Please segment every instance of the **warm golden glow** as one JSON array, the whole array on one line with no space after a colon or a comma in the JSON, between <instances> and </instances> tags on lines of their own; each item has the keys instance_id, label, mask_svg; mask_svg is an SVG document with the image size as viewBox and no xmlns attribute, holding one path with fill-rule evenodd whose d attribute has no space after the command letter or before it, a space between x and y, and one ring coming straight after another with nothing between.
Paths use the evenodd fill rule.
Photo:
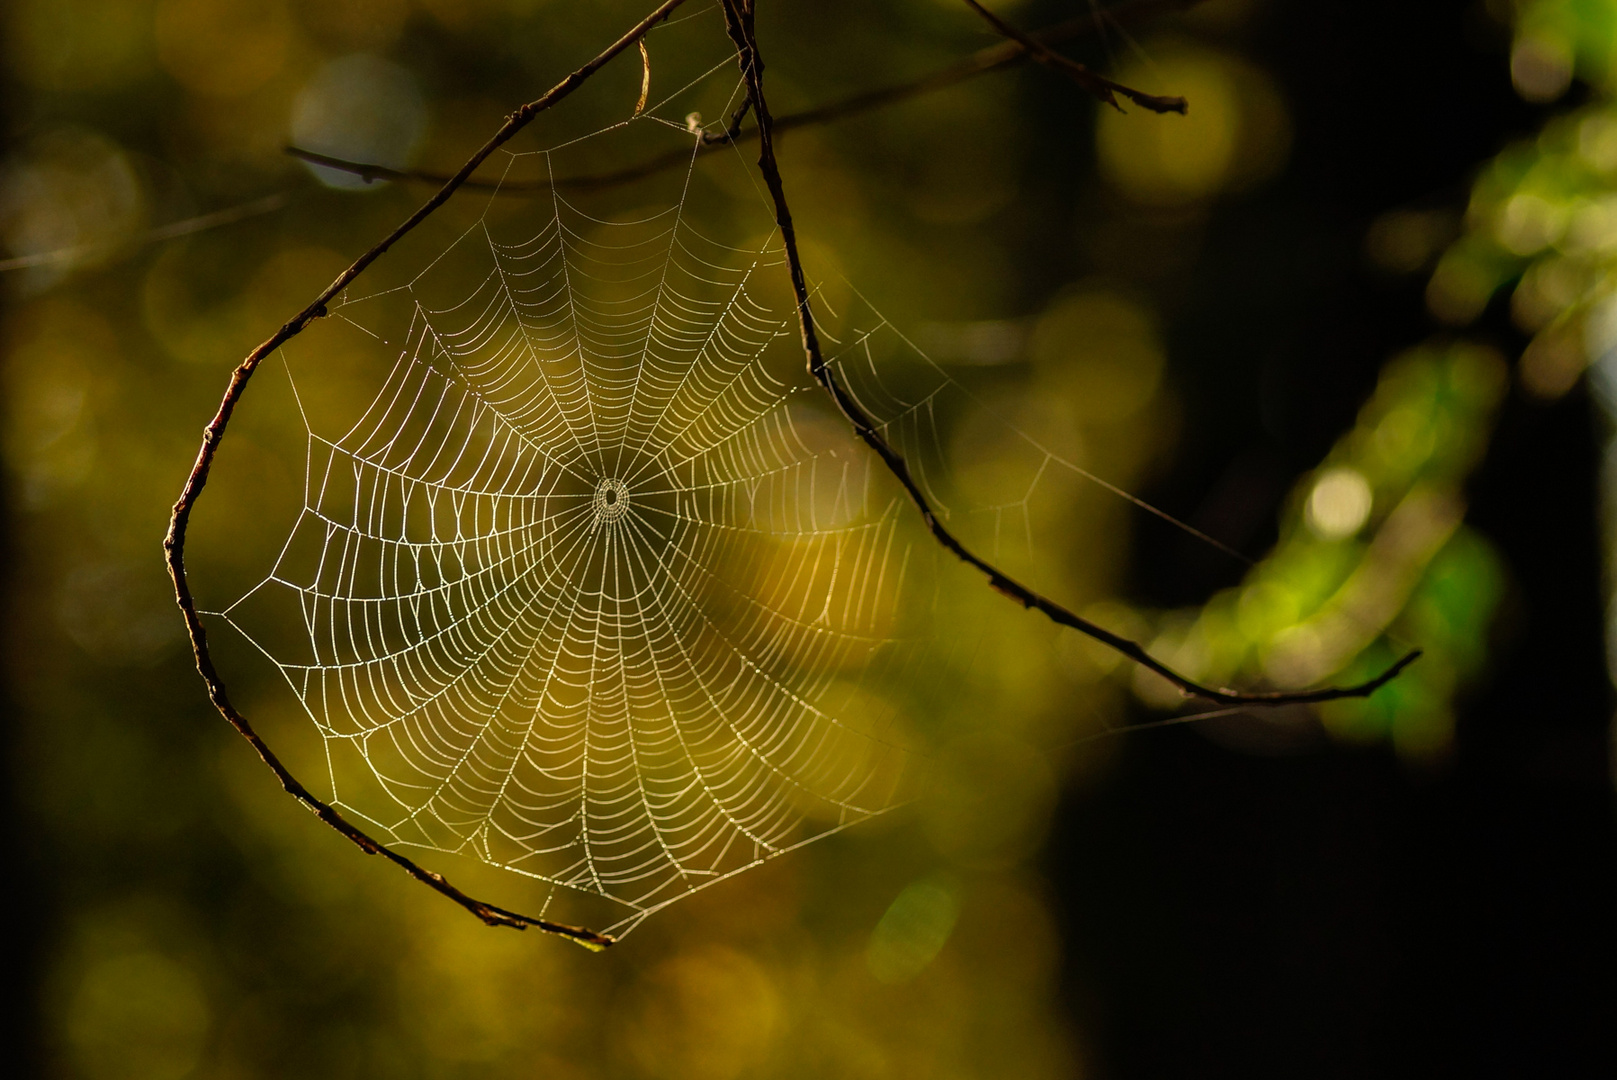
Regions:
<instances>
[{"instance_id":1,"label":"warm golden glow","mask_svg":"<svg viewBox=\"0 0 1617 1080\"><path fill-rule=\"evenodd\" d=\"M227 98L240 97L258 88L281 71L292 43L292 24L284 0L162 0L157 9L155 29L158 56L164 68L187 89L203 95Z\"/></svg>"},{"instance_id":2,"label":"warm golden glow","mask_svg":"<svg viewBox=\"0 0 1617 1080\"><path fill-rule=\"evenodd\" d=\"M1102 168L1119 192L1141 203L1171 205L1202 201L1226 191L1248 188L1270 178L1284 163L1290 146L1289 122L1278 91L1264 74L1234 57L1201 47L1168 42L1146 46L1150 60L1124 66L1116 75L1125 84L1186 97L1190 103L1186 116L1159 116L1101 108L1097 138Z\"/></svg>"},{"instance_id":3,"label":"warm golden glow","mask_svg":"<svg viewBox=\"0 0 1617 1080\"><path fill-rule=\"evenodd\" d=\"M1031 336L1031 353L1043 376L1066 392L1062 395L1080 420L1118 422L1134 416L1153 399L1161 382L1165 356L1152 315L1142 305L1114 291L1087 289L1059 299L1041 315Z\"/></svg>"}]
</instances>

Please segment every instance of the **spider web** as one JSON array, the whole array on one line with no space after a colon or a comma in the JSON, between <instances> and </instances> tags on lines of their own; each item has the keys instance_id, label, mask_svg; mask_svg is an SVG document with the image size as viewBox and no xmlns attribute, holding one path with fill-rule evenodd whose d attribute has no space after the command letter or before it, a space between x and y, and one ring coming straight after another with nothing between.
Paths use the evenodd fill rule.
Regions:
<instances>
[{"instance_id":1,"label":"spider web","mask_svg":"<svg viewBox=\"0 0 1617 1080\"><path fill-rule=\"evenodd\" d=\"M268 574L216 612L277 668L323 741L331 802L389 845L463 855L553 885L544 909L560 894L607 905L607 931L620 936L675 899L891 808L914 790L914 721L902 703L939 612L938 556L897 485L851 434L805 371L779 234L738 153L725 192L702 179L694 133L651 110L631 123L507 163L563 174L570 150L627 126L650 126L691 146L692 160L656 210L594 213L555 189L515 211L493 200L409 279L366 296L340 296L323 322L281 350L304 446L301 504ZM957 530L1001 560L1032 544L1034 495L1083 472L1057 450L990 412L850 292L838 312L817 292L832 363ZM332 423L352 385L329 378L330 338L342 332L385 344L393 358L355 419ZM965 431L996 465L977 491L949 473L948 428L959 399L972 400L979 425Z\"/></svg>"}]
</instances>

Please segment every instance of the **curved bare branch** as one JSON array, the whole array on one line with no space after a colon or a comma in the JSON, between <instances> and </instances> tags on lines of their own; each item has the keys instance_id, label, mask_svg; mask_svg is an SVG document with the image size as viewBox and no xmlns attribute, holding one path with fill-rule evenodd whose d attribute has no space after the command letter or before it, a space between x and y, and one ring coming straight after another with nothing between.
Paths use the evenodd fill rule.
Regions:
<instances>
[{"instance_id":1,"label":"curved bare branch","mask_svg":"<svg viewBox=\"0 0 1617 1080\"><path fill-rule=\"evenodd\" d=\"M530 927L565 937L593 950L613 944L613 937L590 929L558 923L504 909L465 894L440 875L391 850L347 820L335 807L317 798L295 778L233 704L209 651L206 634L189 587L184 560L184 547L189 519L206 483L216 453L235 408L260 362L326 312L326 305L400 239L445 203L487 157L542 113L566 97L615 56L634 45L685 0L667 0L614 43L539 98L518 108L492 137L413 214L351 264L307 306L249 354L234 371L216 415L206 427L196 461L172 513L164 547L177 602L185 618L197 665L216 710L251 744L285 789L321 820L369 854L380 854L412 876L491 925L523 929Z\"/></svg>"}]
</instances>

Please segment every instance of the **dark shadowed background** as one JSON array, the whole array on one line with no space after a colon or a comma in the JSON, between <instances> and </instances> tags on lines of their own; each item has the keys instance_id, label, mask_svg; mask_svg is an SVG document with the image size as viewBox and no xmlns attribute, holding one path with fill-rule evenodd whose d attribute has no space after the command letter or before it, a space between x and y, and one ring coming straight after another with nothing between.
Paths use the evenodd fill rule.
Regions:
<instances>
[{"instance_id":1,"label":"dark shadowed background","mask_svg":"<svg viewBox=\"0 0 1617 1080\"><path fill-rule=\"evenodd\" d=\"M1611 691L1604 664L1597 492L1602 423L1581 386L1551 405L1512 396L1485 461L1471 482L1471 521L1501 548L1513 581L1488 673L1462 704L1453 757L1436 771L1406 770L1382 749L1268 759L1233 754L1188 731L1131 740L1116 773L1065 801L1045 862L1060 891L1074 1009L1102 1031L1112 1075L1602 1075L1612 1059L1617 882L1608 744ZM1479 162L1543 121L1512 89L1505 61L1510 39L1475 3L1274 5L1255 28L1253 54L1282 81L1298 127L1287 172L1260 196L1217 211L1184 300L1173 362L1216 407L1199 411L1198 445L1149 496L1200 521L1218 512L1206 493L1255 488L1250 529L1268 528L1283 478L1316 459L1368 390L1379 358L1432 331L1420 279L1388 281L1363 255L1368 223L1392 208L1462 206ZM1141 537L1134 574L1137 589L1179 604L1210 588L1213 560L1168 533ZM1499 301L1487 311L1479 333L1513 355L1524 340Z\"/></svg>"}]
</instances>

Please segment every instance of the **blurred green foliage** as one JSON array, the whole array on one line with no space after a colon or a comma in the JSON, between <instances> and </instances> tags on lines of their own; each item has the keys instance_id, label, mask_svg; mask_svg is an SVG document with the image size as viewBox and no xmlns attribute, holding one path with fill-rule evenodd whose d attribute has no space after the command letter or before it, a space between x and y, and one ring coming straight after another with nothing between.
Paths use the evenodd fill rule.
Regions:
<instances>
[{"instance_id":1,"label":"blurred green foliage","mask_svg":"<svg viewBox=\"0 0 1617 1080\"><path fill-rule=\"evenodd\" d=\"M1428 305L1437 318L1460 327L1474 322L1501 291L1508 291L1511 319L1531 339L1516 368L1521 389L1534 398L1553 402L1571 390L1586 374L1609 427L1617 421L1617 47L1617 4L1606 0L1523 0L1500 7L1515 28L1510 71L1518 92L1528 100L1551 104L1574 92L1581 99L1575 107L1551 118L1536 137L1509 146L1484 168L1473 188L1460 235L1444 250L1426 289ZM1617 477L1608 463L1602 480L1608 551L1612 549Z\"/></svg>"},{"instance_id":2,"label":"blurred green foliage","mask_svg":"<svg viewBox=\"0 0 1617 1080\"><path fill-rule=\"evenodd\" d=\"M1401 753L1416 759L1442 753L1452 741L1454 696L1482 673L1493 614L1505 588L1503 568L1485 540L1462 523L1465 479L1483 451L1508 370L1499 358L1472 345L1437 341L1390 363L1356 427L1291 494L1278 546L1237 589L1216 596L1202 611L1168 616L1157 648L1208 678L1237 682L1263 675L1280 685L1303 685L1328 675L1348 681L1369 676L1412 644L1426 651L1420 662L1369 702L1337 702L1318 710L1328 730L1353 741L1390 736ZM1431 271L1425 294L1429 310L1439 321L1461 329L1477 321L1501 289L1510 288L1510 317L1532 340L1512 371L1525 394L1549 401L1566 394L1588 370L1608 414L1617 415L1617 377L1610 372L1617 346L1617 177L1617 5L1605 0L1500 0L1487 6L1491 16L1512 26L1511 77L1521 97L1544 105L1559 100L1578 82L1587 90L1587 103L1550 119L1536 138L1508 147L1481 169L1459 230L1439 208L1388 212L1372 226L1365 243L1371 261L1392 274ZM1143 675L1137 680L1144 696L1167 704L1163 687ZM1327 505L1350 506L1354 512L1319 513ZM1268 719L1282 726L1297 719L1282 713Z\"/></svg>"},{"instance_id":3,"label":"blurred green foliage","mask_svg":"<svg viewBox=\"0 0 1617 1080\"><path fill-rule=\"evenodd\" d=\"M1356 426L1291 494L1276 546L1237 588L1225 591L1158 640L1153 650L1206 679L1237 686L1263 681L1286 688L1315 685L1326 679L1362 681L1385 669L1413 642L1424 651L1420 662L1370 699L1333 702L1318 709L1329 731L1356 742L1392 737L1401 753L1417 758L1444 751L1453 737L1453 693L1482 670L1491 618L1503 591L1502 567L1485 540L1463 524L1465 480L1486 446L1493 413L1506 387L1505 363L1495 352L1457 343L1417 349L1388 363ZM1135 682L1148 697L1169 703L1175 692L1154 676L1138 675ZM1288 723L1284 711L1270 721Z\"/></svg>"}]
</instances>

